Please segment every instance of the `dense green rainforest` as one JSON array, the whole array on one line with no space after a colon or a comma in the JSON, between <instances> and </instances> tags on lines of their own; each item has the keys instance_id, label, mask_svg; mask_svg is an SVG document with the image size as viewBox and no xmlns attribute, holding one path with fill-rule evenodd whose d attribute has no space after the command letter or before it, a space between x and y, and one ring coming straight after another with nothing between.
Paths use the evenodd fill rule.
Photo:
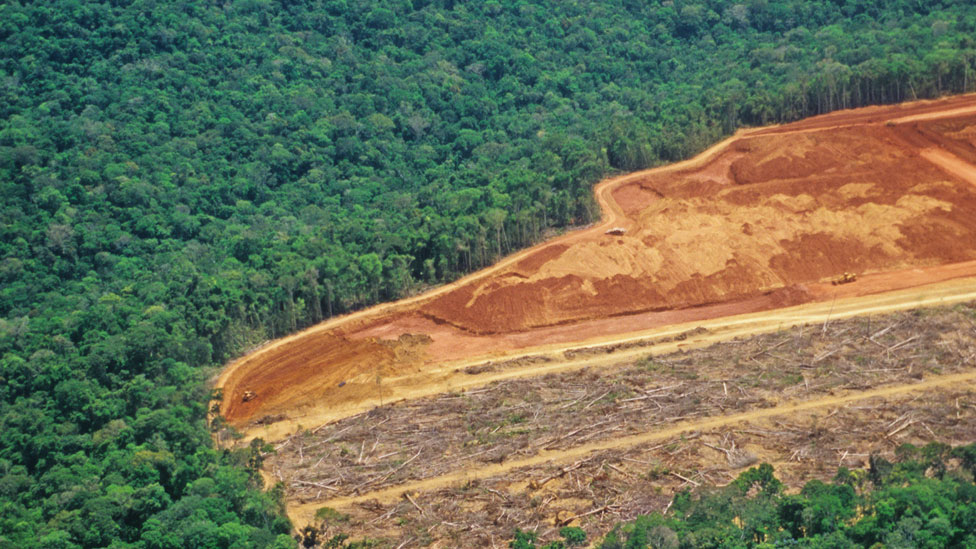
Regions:
<instances>
[{"instance_id":1,"label":"dense green rainforest","mask_svg":"<svg viewBox=\"0 0 976 549\"><path fill-rule=\"evenodd\" d=\"M771 0L723 1L349 0L125 1L31 0L0 5L0 547L231 547L292 545L277 492L261 493L258 450L215 450L206 424L207 380L221 363L254 344L334 315L457 277L557 229L594 220L590 185L606 174L686 157L740 126L786 121L835 109L974 90L976 7L966 0Z\"/></svg>"}]
</instances>

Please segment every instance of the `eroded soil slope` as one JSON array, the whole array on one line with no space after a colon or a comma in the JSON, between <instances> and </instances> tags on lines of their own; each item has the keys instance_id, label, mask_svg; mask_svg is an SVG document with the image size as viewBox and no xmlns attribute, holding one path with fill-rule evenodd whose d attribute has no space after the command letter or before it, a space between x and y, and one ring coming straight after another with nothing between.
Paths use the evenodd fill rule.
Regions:
<instances>
[{"instance_id":1,"label":"eroded soil slope","mask_svg":"<svg viewBox=\"0 0 976 549\"><path fill-rule=\"evenodd\" d=\"M440 362L644 329L681 320L761 310L840 296L864 294L976 273L976 95L947 100L836 113L782 126L742 132L688 162L611 179L596 186L605 221L505 259L496 266L424 295L330 322L256 352L232 365L218 382L225 392L220 411L235 426L266 422L310 408L382 395L381 380L433 368ZM859 281L834 288L829 282L846 272L858 273ZM623 234L606 234L611 227L624 228ZM254 391L255 397L244 402L244 391Z\"/></svg>"}]
</instances>

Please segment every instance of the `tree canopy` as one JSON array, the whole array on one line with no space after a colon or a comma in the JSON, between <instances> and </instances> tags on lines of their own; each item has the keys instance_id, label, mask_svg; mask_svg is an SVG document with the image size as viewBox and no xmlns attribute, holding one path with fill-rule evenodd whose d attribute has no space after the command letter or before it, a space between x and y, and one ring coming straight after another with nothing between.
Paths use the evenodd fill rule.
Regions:
<instances>
[{"instance_id":1,"label":"tree canopy","mask_svg":"<svg viewBox=\"0 0 976 549\"><path fill-rule=\"evenodd\" d=\"M972 547L976 542L976 485L974 481L976 444L953 449L943 443L930 443L922 448L907 444L898 449L896 464L872 455L869 469L864 471L839 470L831 483L811 480L796 494L786 495L768 463L744 472L728 486L681 493L674 498L671 515L664 516L659 513L638 517L635 521L617 526L598 546L602 549L688 548L859 547L922 547L927 548ZM958 467L950 468L948 463L958 463Z\"/></svg>"},{"instance_id":2,"label":"tree canopy","mask_svg":"<svg viewBox=\"0 0 976 549\"><path fill-rule=\"evenodd\" d=\"M213 448L207 428L205 381L222 362L256 344L350 310L449 280L558 230L595 219L591 185L606 174L686 157L742 125L784 121L839 108L972 90L976 9L966 1L764 0L583 1L333 0L195 2L38 0L0 3L0 495L0 545L71 547L220 547L291 543L276 492L262 494L254 468L263 449L229 452Z\"/></svg>"}]
</instances>

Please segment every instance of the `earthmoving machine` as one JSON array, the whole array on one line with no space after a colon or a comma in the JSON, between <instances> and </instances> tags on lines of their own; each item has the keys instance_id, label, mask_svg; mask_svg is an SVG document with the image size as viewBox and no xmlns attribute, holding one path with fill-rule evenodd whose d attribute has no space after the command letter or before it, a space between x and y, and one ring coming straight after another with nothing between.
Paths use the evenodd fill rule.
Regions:
<instances>
[{"instance_id":1,"label":"earthmoving machine","mask_svg":"<svg viewBox=\"0 0 976 549\"><path fill-rule=\"evenodd\" d=\"M256 393L250 390L245 390L242 396L242 402L247 402L257 397Z\"/></svg>"},{"instance_id":2,"label":"earthmoving machine","mask_svg":"<svg viewBox=\"0 0 976 549\"><path fill-rule=\"evenodd\" d=\"M857 281L857 275L853 273L848 272L844 272L842 276L832 281L832 285L838 285L850 283Z\"/></svg>"}]
</instances>

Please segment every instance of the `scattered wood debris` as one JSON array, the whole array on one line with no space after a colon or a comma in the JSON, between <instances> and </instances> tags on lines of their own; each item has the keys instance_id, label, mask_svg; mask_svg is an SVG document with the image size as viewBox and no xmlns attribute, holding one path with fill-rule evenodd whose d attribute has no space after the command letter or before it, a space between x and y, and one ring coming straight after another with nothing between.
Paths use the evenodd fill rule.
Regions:
<instances>
[{"instance_id":1,"label":"scattered wood debris","mask_svg":"<svg viewBox=\"0 0 976 549\"><path fill-rule=\"evenodd\" d=\"M435 397L397 403L298 433L282 443L266 463L282 478L291 501L312 502L352 495L547 452L554 453L587 443L653 430L685 421L769 407L785 400L820 398L836 392L912 382L921 376L965 371L976 366L976 307L972 305L838 321L718 344L708 348L654 357L605 369L587 369L498 382L475 391L446 393ZM582 525L593 537L607 531L615 522L667 508L675 491L727 482L758 461L776 462L780 479L793 487L812 478L831 479L838 466L861 467L873 451L891 455L903 443L934 439L968 441L976 439L976 389L960 387L887 399L875 398L846 405L679 436L659 443L592 453L576 461L519 469L450 488L410 494L392 504L360 504L350 511L343 532L397 540L393 547L425 531L426 538L484 546L503 546L515 527L536 530L542 540L557 539L560 525Z\"/></svg>"}]
</instances>

